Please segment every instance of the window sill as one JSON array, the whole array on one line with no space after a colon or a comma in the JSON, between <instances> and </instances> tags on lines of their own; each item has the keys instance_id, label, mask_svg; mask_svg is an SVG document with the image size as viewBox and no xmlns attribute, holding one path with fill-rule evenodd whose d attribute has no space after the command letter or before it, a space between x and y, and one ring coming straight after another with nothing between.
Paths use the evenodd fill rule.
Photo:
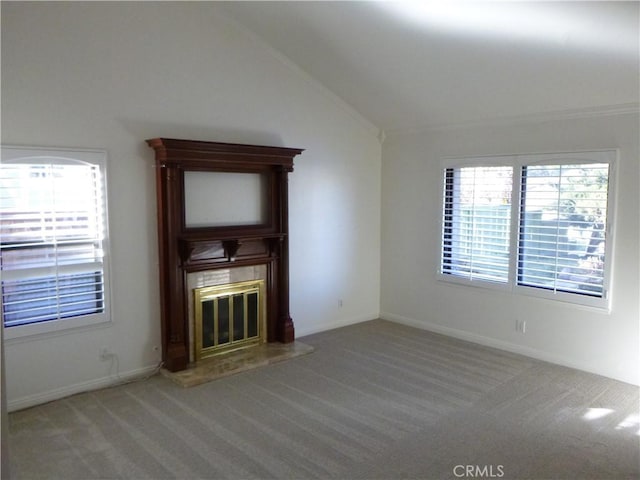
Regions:
<instances>
[{"instance_id":1,"label":"window sill","mask_svg":"<svg viewBox=\"0 0 640 480\"><path fill-rule=\"evenodd\" d=\"M3 335L5 343L9 344L16 343L20 343L47 337L67 334L98 326L106 326L112 322L107 314L99 314L80 317L49 321L33 324L21 325L9 327L4 327Z\"/></svg>"},{"instance_id":2,"label":"window sill","mask_svg":"<svg viewBox=\"0 0 640 480\"><path fill-rule=\"evenodd\" d=\"M547 291L533 287L521 286L520 285L514 286L507 283L494 282L483 280L471 280L464 278L446 274L438 273L436 278L439 283L454 286L463 287L467 287L505 293L522 298L533 298L558 305L573 307L584 310L599 313L609 314L611 311L611 302L609 298L590 297L571 293Z\"/></svg>"},{"instance_id":3,"label":"window sill","mask_svg":"<svg viewBox=\"0 0 640 480\"><path fill-rule=\"evenodd\" d=\"M462 286L500 291L504 291L509 292L511 289L507 282L502 282L477 279L474 280L450 274L444 274L439 272L437 275L437 280L443 283Z\"/></svg>"}]
</instances>

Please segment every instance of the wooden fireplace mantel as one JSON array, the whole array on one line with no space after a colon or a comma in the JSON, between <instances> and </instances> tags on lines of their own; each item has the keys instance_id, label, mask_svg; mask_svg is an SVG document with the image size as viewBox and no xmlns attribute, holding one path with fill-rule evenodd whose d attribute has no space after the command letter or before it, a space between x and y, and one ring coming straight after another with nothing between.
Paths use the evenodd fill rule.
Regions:
<instances>
[{"instance_id":1,"label":"wooden fireplace mantel","mask_svg":"<svg viewBox=\"0 0 640 480\"><path fill-rule=\"evenodd\" d=\"M189 363L189 342L187 274L191 272L238 266L267 265L267 341L288 343L294 341L294 326L289 311L288 199L288 173L293 171L293 158L304 151L301 149L160 138L147 140L148 145L155 150L158 227L162 339L162 355L164 367L173 372L186 369ZM214 172L259 173L266 177L265 219L261 224L187 227L185 221L185 189L184 174L188 172Z\"/></svg>"}]
</instances>

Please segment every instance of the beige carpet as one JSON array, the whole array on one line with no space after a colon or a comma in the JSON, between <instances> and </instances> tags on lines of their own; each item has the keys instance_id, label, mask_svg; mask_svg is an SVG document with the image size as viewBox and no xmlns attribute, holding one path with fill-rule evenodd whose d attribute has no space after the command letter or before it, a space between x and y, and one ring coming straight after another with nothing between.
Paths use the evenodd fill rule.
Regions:
<instances>
[{"instance_id":1,"label":"beige carpet","mask_svg":"<svg viewBox=\"0 0 640 480\"><path fill-rule=\"evenodd\" d=\"M512 479L640 479L639 388L624 383L382 321L374 321L302 338L315 349L315 353L186 389L159 375L146 381L79 395L10 415L10 462L16 479L92 479L97 478L202 479L429 479L456 478L470 466L476 476Z\"/></svg>"}]
</instances>

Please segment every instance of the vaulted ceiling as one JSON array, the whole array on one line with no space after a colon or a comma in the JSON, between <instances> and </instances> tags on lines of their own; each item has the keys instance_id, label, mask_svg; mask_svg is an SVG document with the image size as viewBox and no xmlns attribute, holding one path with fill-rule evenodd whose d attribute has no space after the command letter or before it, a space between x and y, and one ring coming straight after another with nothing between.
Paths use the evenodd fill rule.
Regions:
<instances>
[{"instance_id":1,"label":"vaulted ceiling","mask_svg":"<svg viewBox=\"0 0 640 480\"><path fill-rule=\"evenodd\" d=\"M640 95L639 2L586 1L544 2L463 2L450 0L405 2L321 2L309 1L287 2L217 2L216 8L257 35L342 99L378 127L386 131L398 131L556 112L586 112L607 109L636 109Z\"/></svg>"}]
</instances>

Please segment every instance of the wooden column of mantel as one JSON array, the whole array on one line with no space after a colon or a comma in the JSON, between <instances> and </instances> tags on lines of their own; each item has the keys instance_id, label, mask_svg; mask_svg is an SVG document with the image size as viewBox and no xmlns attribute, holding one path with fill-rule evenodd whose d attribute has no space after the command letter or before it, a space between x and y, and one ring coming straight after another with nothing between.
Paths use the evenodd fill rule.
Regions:
<instances>
[{"instance_id":1,"label":"wooden column of mantel","mask_svg":"<svg viewBox=\"0 0 640 480\"><path fill-rule=\"evenodd\" d=\"M301 153L302 149L161 138L146 140L155 151L158 213L159 260L163 364L167 369L174 372L186 369L189 363L189 342L187 274L191 272L238 266L267 265L267 341L288 343L294 341L294 326L289 309L288 199L288 174L293 171L293 158ZM265 202L267 212L265 222L255 225L237 225L188 228L185 223L185 192L184 175L185 171L257 173L265 176L268 187Z\"/></svg>"}]
</instances>

